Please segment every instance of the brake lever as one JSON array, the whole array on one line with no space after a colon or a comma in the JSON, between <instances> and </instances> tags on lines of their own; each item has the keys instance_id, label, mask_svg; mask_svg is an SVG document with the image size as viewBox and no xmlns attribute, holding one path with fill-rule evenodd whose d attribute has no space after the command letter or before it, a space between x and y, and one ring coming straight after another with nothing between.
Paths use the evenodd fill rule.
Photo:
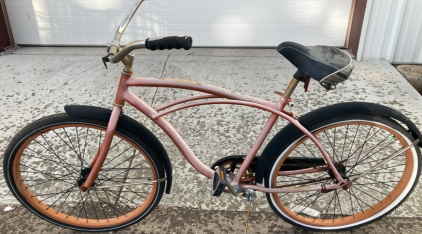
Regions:
<instances>
[{"instance_id":1,"label":"brake lever","mask_svg":"<svg viewBox=\"0 0 422 234\"><path fill-rule=\"evenodd\" d=\"M102 57L102 62L103 60L104 65L106 68L107 70L108 68L106 64L106 62L109 62L109 56L111 55L115 55L112 53L108 53L106 56Z\"/></svg>"}]
</instances>

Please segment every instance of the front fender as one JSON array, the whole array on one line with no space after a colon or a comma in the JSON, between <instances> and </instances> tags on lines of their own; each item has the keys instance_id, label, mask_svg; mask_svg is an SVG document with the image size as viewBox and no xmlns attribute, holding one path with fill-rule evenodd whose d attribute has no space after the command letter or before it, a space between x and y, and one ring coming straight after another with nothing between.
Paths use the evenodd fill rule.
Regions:
<instances>
[{"instance_id":1,"label":"front fender","mask_svg":"<svg viewBox=\"0 0 422 234\"><path fill-rule=\"evenodd\" d=\"M155 136L155 135L140 123L132 118L123 114L119 118L118 125L124 128L129 130L134 133L142 140L155 152L156 152L165 170L166 178L166 188L165 192L168 194L170 193L172 182L172 168L171 163L166 151L161 143ZM105 108L92 106L80 105L66 105L64 108L66 113L71 116L75 117L96 119L108 122L110 118L111 114L111 110Z\"/></svg>"},{"instance_id":2,"label":"front fender","mask_svg":"<svg viewBox=\"0 0 422 234\"><path fill-rule=\"evenodd\" d=\"M419 147L422 147L422 135L414 123L401 113L391 108L379 104L360 102L350 102L348 103L341 103L324 107L310 112L300 117L299 122L307 129L311 126L326 119L327 119L350 114L369 114L378 115L390 118L402 123L408 127L408 130L415 139L420 139ZM279 149L288 142L289 139L301 131L290 123L276 134L267 145L263 151L258 162L255 177L256 183L262 183L264 175L268 165Z\"/></svg>"}]
</instances>

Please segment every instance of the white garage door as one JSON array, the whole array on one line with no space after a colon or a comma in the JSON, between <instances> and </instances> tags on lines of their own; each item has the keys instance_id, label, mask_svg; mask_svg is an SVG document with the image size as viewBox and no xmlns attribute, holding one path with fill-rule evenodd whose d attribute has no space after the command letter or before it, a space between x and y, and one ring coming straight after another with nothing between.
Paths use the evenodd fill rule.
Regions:
<instances>
[{"instance_id":1,"label":"white garage door","mask_svg":"<svg viewBox=\"0 0 422 234\"><path fill-rule=\"evenodd\" d=\"M186 0L180 1L166 0L146 0L141 6L129 25L122 39L122 44L135 40L164 35L189 35L193 37L194 46L241 46L248 47L275 46L284 41L293 41L307 45L320 45L343 46L346 34L352 0L243 0L227 0L223 1L205 0ZM5 0L16 44L48 45L103 45L111 40L115 31L134 0Z\"/></svg>"}]
</instances>

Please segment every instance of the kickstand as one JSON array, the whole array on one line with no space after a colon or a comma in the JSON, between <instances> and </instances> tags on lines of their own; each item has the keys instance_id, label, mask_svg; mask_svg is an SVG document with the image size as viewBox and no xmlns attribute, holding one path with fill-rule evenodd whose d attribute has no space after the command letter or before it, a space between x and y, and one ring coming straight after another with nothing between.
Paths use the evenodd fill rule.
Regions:
<instances>
[{"instance_id":1,"label":"kickstand","mask_svg":"<svg viewBox=\"0 0 422 234\"><path fill-rule=\"evenodd\" d=\"M248 224L249 217L250 213L250 210L252 202L256 199L256 192L251 189L247 189L245 192L247 203L248 203L247 214L245 225L245 227L244 234L247 234Z\"/></svg>"}]
</instances>

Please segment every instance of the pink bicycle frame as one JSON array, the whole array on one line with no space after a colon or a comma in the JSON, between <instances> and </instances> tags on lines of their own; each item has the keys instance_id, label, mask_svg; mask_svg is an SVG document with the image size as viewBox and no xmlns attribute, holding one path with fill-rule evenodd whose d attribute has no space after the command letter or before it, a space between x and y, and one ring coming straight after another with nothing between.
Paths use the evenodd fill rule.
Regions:
<instances>
[{"instance_id":1,"label":"pink bicycle frame","mask_svg":"<svg viewBox=\"0 0 422 234\"><path fill-rule=\"evenodd\" d=\"M313 186L294 188L265 188L254 185L247 185L239 184L242 176L249 166L263 142L274 125L279 116L285 119L294 125L308 137L318 148L321 152L325 160L339 183L325 186L325 189L338 189L346 183L336 169L331 157L322 145L320 141L296 120L294 114L283 109L290 100L282 94L277 104L260 99L244 95L221 88L192 81L164 78L131 78L131 74L122 72L117 92L113 109L103 142L98 153L95 156L91 164L91 172L81 189L85 191L91 187L100 169L106 158L122 107L127 102L136 108L157 124L168 135L191 165L199 172L209 178L213 177L214 171L202 163L195 155L177 131L163 116L176 111L194 106L214 104L227 104L242 105L256 108L270 112L271 114L245 158L243 163L234 177L230 182L233 186L238 185L243 189L251 189L268 193L278 193L295 192L314 191L321 190L322 186ZM203 92L209 95L204 95L181 99L172 102L159 107L155 109L127 89L131 86L155 87L178 88ZM319 171L319 169L308 169L286 172L280 172L279 175L285 175L309 173Z\"/></svg>"}]
</instances>

